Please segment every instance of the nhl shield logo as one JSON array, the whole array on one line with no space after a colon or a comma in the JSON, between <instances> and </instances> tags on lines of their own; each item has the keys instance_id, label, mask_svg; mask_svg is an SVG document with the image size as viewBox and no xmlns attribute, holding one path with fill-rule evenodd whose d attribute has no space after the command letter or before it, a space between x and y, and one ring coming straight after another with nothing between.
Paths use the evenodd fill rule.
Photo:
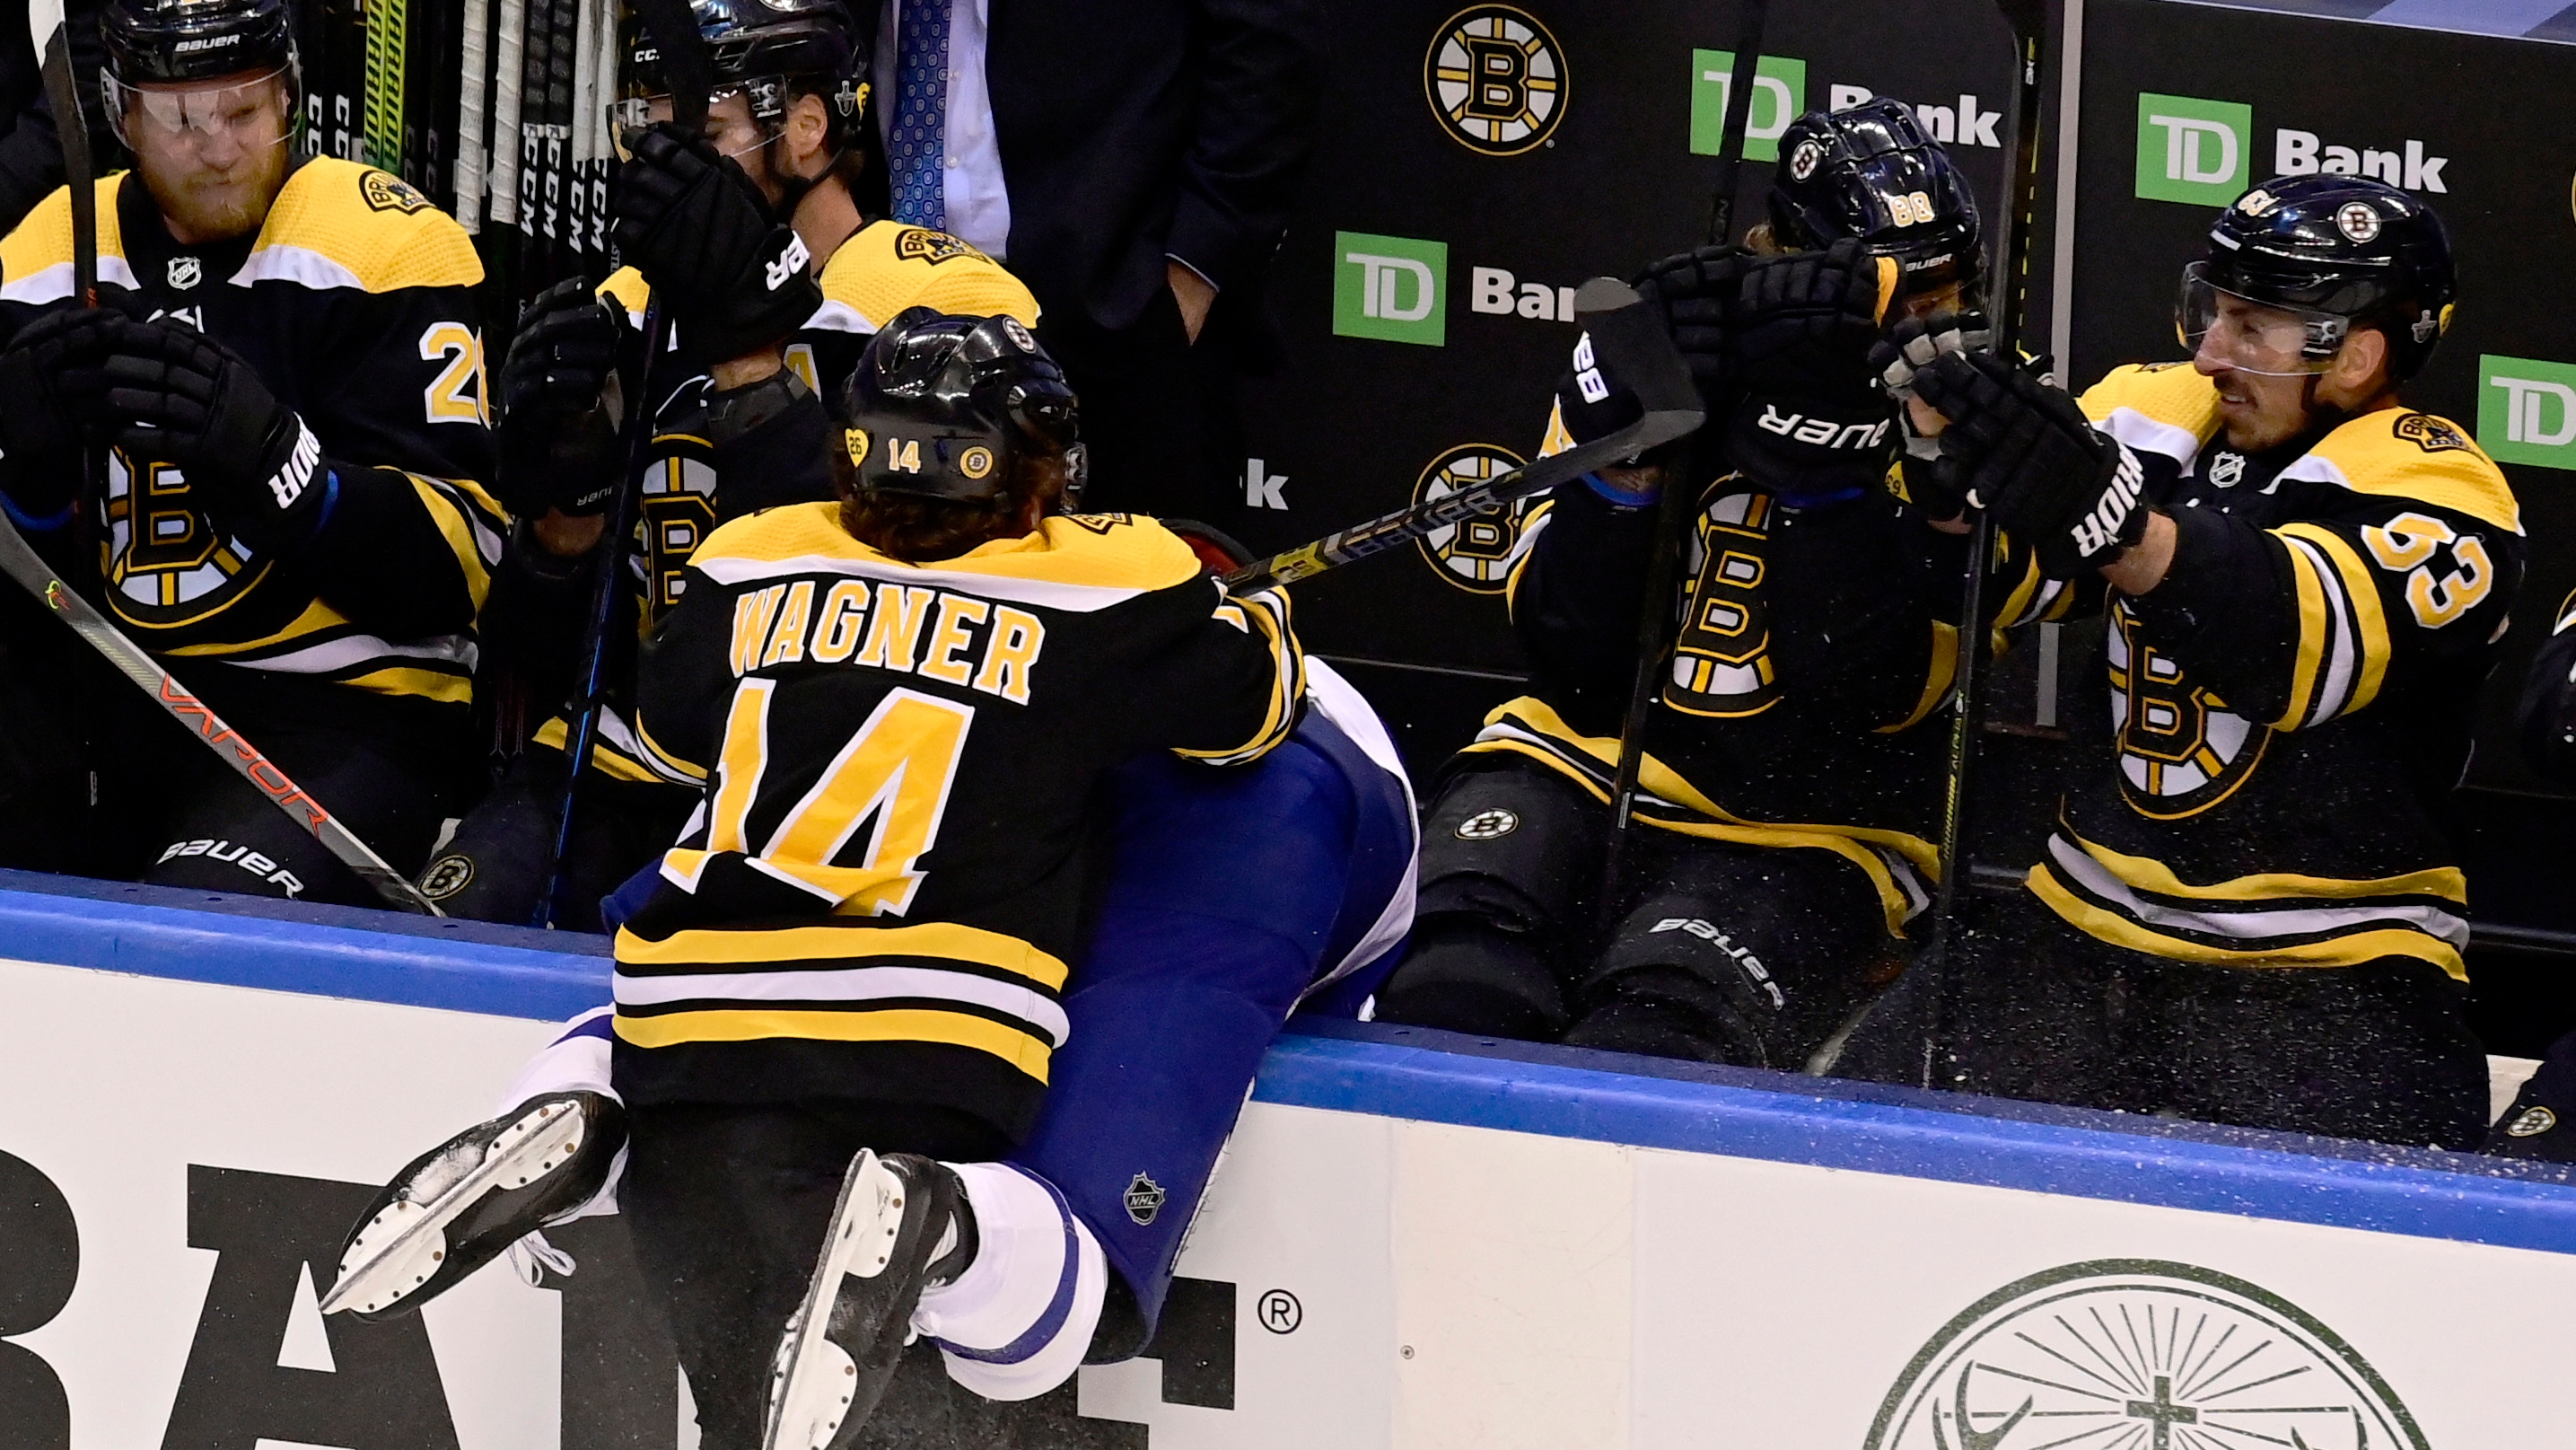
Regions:
<instances>
[{"instance_id":1,"label":"nhl shield logo","mask_svg":"<svg viewBox=\"0 0 2576 1450\"><path fill-rule=\"evenodd\" d=\"M1472 150L1495 157L1519 154L1545 143L1563 117L1566 77L1562 51L1551 34L1530 13L1508 5L1486 4L1464 9L1444 23L1432 41L1425 62L1425 95L1447 134Z\"/></svg>"},{"instance_id":2,"label":"nhl shield logo","mask_svg":"<svg viewBox=\"0 0 2576 1450\"><path fill-rule=\"evenodd\" d=\"M189 290L198 285L202 279L202 261L196 256L175 256L168 261L165 274L168 285L175 290Z\"/></svg>"},{"instance_id":3,"label":"nhl shield logo","mask_svg":"<svg viewBox=\"0 0 2576 1450\"><path fill-rule=\"evenodd\" d=\"M2246 456L2233 451L2221 451L2212 460L2208 475L2211 485L2221 488L2233 488L2242 481L2247 464Z\"/></svg>"},{"instance_id":4,"label":"nhl shield logo","mask_svg":"<svg viewBox=\"0 0 2576 1450\"><path fill-rule=\"evenodd\" d=\"M2051 1443L2171 1450L2222 1445L2276 1445L2304 1450L2427 1450L2426 1438L2391 1388L2352 1346L2311 1315L2261 1287L2219 1272L2177 1262L2120 1259L2069 1264L2008 1284L1956 1316L1915 1357L1883 1402L1864 1450L2036 1450Z\"/></svg>"},{"instance_id":5,"label":"nhl shield logo","mask_svg":"<svg viewBox=\"0 0 2576 1450\"><path fill-rule=\"evenodd\" d=\"M1151 1225L1168 1199L1167 1191L1141 1170L1133 1178L1124 1195L1124 1205L1129 1216L1139 1226Z\"/></svg>"}]
</instances>

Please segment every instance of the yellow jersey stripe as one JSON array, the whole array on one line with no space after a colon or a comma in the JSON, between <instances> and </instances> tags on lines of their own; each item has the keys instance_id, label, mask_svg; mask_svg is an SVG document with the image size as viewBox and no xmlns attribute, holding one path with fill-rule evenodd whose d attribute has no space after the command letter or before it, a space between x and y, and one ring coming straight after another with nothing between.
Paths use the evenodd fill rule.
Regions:
<instances>
[{"instance_id":1,"label":"yellow jersey stripe","mask_svg":"<svg viewBox=\"0 0 2576 1450\"><path fill-rule=\"evenodd\" d=\"M1042 1039L987 1018L932 1009L821 1011L718 1009L643 1017L617 1014L612 1025L619 1039L641 1048L661 1048L694 1043L737 1042L783 1038L844 1042L919 1042L969 1047L993 1054L1042 1083L1047 1080L1052 1048Z\"/></svg>"},{"instance_id":2,"label":"yellow jersey stripe","mask_svg":"<svg viewBox=\"0 0 2576 1450\"><path fill-rule=\"evenodd\" d=\"M2376 575L2345 537L2321 525L2295 522L2280 529L2281 533L2305 538L2322 550L2339 574L2359 625L2360 637L2357 643L2357 675L2348 702L2337 714L2362 710L2374 700L2382 685L2393 648Z\"/></svg>"},{"instance_id":3,"label":"yellow jersey stripe","mask_svg":"<svg viewBox=\"0 0 2576 1450\"><path fill-rule=\"evenodd\" d=\"M2059 830L2114 876L2136 890L2164 896L2213 901L2258 901L2307 898L2356 899L2405 895L2438 896L2466 906L2465 873L2457 867L2440 867L2379 879L2344 879L2285 873L2259 873L2202 886L2183 882L2166 865L2153 859L2125 854L2082 838L2061 824Z\"/></svg>"},{"instance_id":4,"label":"yellow jersey stripe","mask_svg":"<svg viewBox=\"0 0 2576 1450\"><path fill-rule=\"evenodd\" d=\"M2105 943L2171 959L2211 965L2287 969L2348 967L2391 956L2408 956L2435 964L2456 980L2467 982L2466 966L2457 948L2425 932L2396 927L2377 928L2308 943L2249 950L2218 948L2164 934L2074 896L2045 864L2034 866L2025 881L2029 889L2070 925Z\"/></svg>"},{"instance_id":5,"label":"yellow jersey stripe","mask_svg":"<svg viewBox=\"0 0 2576 1450\"><path fill-rule=\"evenodd\" d=\"M1958 632L1955 626L1935 620L1932 625L1934 635L1932 656L1923 694L1910 714L1900 722L1875 728L1878 733L1894 734L1910 729L1924 720L1949 696L1955 682Z\"/></svg>"},{"instance_id":6,"label":"yellow jersey stripe","mask_svg":"<svg viewBox=\"0 0 2576 1450\"><path fill-rule=\"evenodd\" d=\"M1070 972L1064 962L1016 937L959 924L934 922L898 927L848 927L814 926L764 930L693 929L680 931L656 942L621 930L616 939L616 958L620 963L640 966L737 964L758 965L790 961L901 956L938 958L975 963L1021 976L1054 990L1061 990Z\"/></svg>"}]
</instances>

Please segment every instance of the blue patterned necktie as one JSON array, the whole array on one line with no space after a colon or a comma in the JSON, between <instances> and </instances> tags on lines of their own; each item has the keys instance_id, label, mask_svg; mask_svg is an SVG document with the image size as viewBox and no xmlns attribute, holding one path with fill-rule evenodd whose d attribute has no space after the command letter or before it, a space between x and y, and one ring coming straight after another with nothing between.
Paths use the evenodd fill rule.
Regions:
<instances>
[{"instance_id":1,"label":"blue patterned necktie","mask_svg":"<svg viewBox=\"0 0 2576 1450\"><path fill-rule=\"evenodd\" d=\"M944 189L946 91L951 0L900 0L897 43L897 107L887 144L894 219L938 230L946 230Z\"/></svg>"}]
</instances>

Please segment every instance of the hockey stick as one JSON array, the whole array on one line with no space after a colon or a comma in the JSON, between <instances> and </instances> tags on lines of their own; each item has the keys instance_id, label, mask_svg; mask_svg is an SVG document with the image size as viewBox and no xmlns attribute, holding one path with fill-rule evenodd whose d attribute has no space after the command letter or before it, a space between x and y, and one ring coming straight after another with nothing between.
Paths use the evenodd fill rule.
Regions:
<instances>
[{"instance_id":1,"label":"hockey stick","mask_svg":"<svg viewBox=\"0 0 2576 1450\"><path fill-rule=\"evenodd\" d=\"M1930 929L1916 966L1930 975L1924 990L1932 1008L1924 1033L1920 1086L1934 1087L1942 1044L1949 1040L1951 986L1955 978L1950 962L1960 884L1973 874L1963 842L1969 785L1983 719L1981 644L1988 631L1984 621L1984 587L1993 556L1993 518L1981 509L1973 522L1956 644L1953 712L1948 752L1939 861L1941 866ZM2018 76L2007 147L2014 164L2006 204L2006 242L1991 262L1990 291L1994 301L1993 346L1998 357L2014 358L2028 322L2030 247L2037 201L2040 152L2040 72L2045 33L2045 0L1998 0L2013 35Z\"/></svg>"},{"instance_id":2,"label":"hockey stick","mask_svg":"<svg viewBox=\"0 0 2576 1450\"><path fill-rule=\"evenodd\" d=\"M1605 925L1619 908L1619 887L1644 754L1642 735L1678 630L1679 612L1673 597L1686 532L1697 510L1684 477L1669 476L1658 500L1638 624L1636 662L1621 728L1618 760L1611 792L1612 820L1605 855L1598 911ZM1743 151L1747 145L1752 102L1767 19L1767 0L1740 0L1739 27L1721 132L1721 142L1712 197L1708 241L1721 244L1731 236L1733 204Z\"/></svg>"},{"instance_id":3,"label":"hockey stick","mask_svg":"<svg viewBox=\"0 0 2576 1450\"><path fill-rule=\"evenodd\" d=\"M668 315L658 290L648 300L643 328L643 361L619 442L620 472L607 521L587 625L581 707L567 735L567 781L535 925L551 926L561 917L569 877L563 868L571 843L581 783L596 745L606 695L610 634L618 592L625 582L627 554L638 508L638 480L660 395L651 388L652 373L669 346ZM634 7L657 48L671 87L674 120L687 135L702 134L715 74L686 0L635 0Z\"/></svg>"},{"instance_id":4,"label":"hockey stick","mask_svg":"<svg viewBox=\"0 0 2576 1450\"><path fill-rule=\"evenodd\" d=\"M437 917L444 914L353 833L62 581L7 520L0 517L0 569L25 588L181 725L187 728L268 799L395 907Z\"/></svg>"},{"instance_id":5,"label":"hockey stick","mask_svg":"<svg viewBox=\"0 0 2576 1450\"><path fill-rule=\"evenodd\" d=\"M485 178L489 201L489 217L497 224L515 229L518 225L518 198L521 137L522 91L527 6L525 0L498 0L493 47L493 100L488 172Z\"/></svg>"},{"instance_id":6,"label":"hockey stick","mask_svg":"<svg viewBox=\"0 0 2576 1450\"><path fill-rule=\"evenodd\" d=\"M480 234L484 202L486 76L488 68L489 0L465 0L460 43L461 70L454 169L454 215L469 235Z\"/></svg>"},{"instance_id":7,"label":"hockey stick","mask_svg":"<svg viewBox=\"0 0 2576 1450\"><path fill-rule=\"evenodd\" d=\"M1632 388L1643 409L1641 418L1609 436L1543 458L1483 482L1342 530L1299 548L1221 575L1222 586L1233 595L1293 582L1383 551L1469 517L1491 512L1602 467L1611 466L1694 431L1703 421L1701 401L1658 308L1624 284L1605 277L1586 282L1576 293L1575 308L1604 373Z\"/></svg>"}]
</instances>

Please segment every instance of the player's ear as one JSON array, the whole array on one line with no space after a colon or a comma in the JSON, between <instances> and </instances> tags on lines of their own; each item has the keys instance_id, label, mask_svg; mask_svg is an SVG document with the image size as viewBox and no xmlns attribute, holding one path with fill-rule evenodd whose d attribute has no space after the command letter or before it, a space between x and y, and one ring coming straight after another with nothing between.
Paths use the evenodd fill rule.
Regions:
<instances>
[{"instance_id":1,"label":"player's ear","mask_svg":"<svg viewBox=\"0 0 2576 1450\"><path fill-rule=\"evenodd\" d=\"M788 113L786 123L790 155L801 175L812 159L824 154L828 145L831 127L827 101L821 96L809 93L797 96Z\"/></svg>"},{"instance_id":2,"label":"player's ear","mask_svg":"<svg viewBox=\"0 0 2576 1450\"><path fill-rule=\"evenodd\" d=\"M2332 365L2333 381L2342 389L2363 397L2371 396L2393 381L2384 371L2390 356L2387 334L2377 327L2358 327L2349 332Z\"/></svg>"}]
</instances>

